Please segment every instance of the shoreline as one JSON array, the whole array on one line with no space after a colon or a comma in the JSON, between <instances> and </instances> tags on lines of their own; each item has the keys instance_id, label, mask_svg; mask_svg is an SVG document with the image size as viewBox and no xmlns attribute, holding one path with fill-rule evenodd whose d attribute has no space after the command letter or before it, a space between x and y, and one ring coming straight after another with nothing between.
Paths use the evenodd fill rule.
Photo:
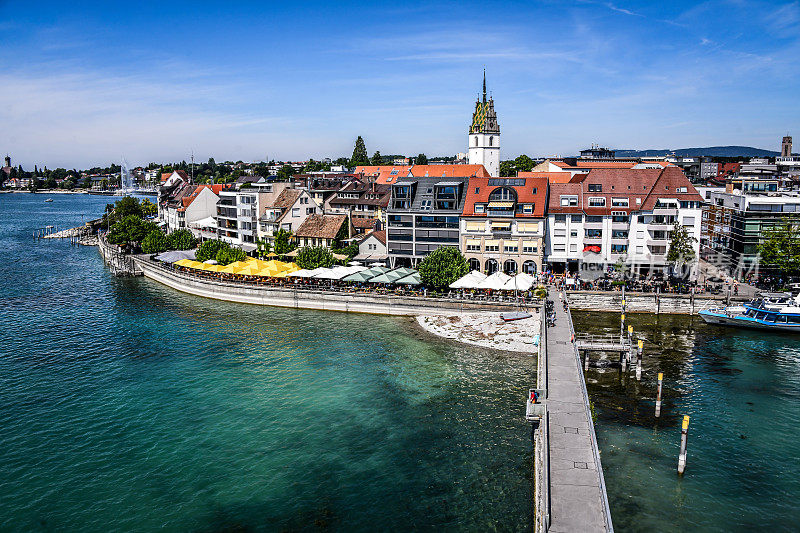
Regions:
<instances>
[{"instance_id":1,"label":"shoreline","mask_svg":"<svg viewBox=\"0 0 800 533\"><path fill-rule=\"evenodd\" d=\"M540 316L538 312L533 313L530 318L505 323L500 317L500 312L486 312L484 313L470 313L459 315L418 315L414 320L420 328L436 338L447 340L476 347L523 354L533 356L538 354L539 346Z\"/></svg>"}]
</instances>

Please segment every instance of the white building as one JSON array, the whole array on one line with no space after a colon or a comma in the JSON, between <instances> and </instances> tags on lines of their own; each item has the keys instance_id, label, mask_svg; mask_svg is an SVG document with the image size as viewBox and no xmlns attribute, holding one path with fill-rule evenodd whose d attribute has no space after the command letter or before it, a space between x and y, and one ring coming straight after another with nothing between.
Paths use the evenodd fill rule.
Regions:
<instances>
[{"instance_id":1,"label":"white building","mask_svg":"<svg viewBox=\"0 0 800 533\"><path fill-rule=\"evenodd\" d=\"M679 168L671 166L661 169L593 169L579 182L550 184L547 224L546 257L550 270L557 273L581 271L583 277L588 278L590 272L600 275L614 265L621 263L642 274L653 271L663 271L667 264L666 258L671 238L671 233L677 222L686 227L689 234L696 239L694 243L695 256L699 258L699 245L702 209L702 198Z\"/></svg>"},{"instance_id":2,"label":"white building","mask_svg":"<svg viewBox=\"0 0 800 533\"><path fill-rule=\"evenodd\" d=\"M322 214L322 209L307 190L285 188L278 193L264 199L264 208L259 218L259 237L270 242L274 242L274 235L281 229L295 233L308 216L315 214Z\"/></svg>"},{"instance_id":3,"label":"white building","mask_svg":"<svg viewBox=\"0 0 800 533\"><path fill-rule=\"evenodd\" d=\"M487 100L485 73L484 71L483 90L482 100L476 101L472 122L469 130L468 145L468 164L482 164L492 177L499 177L500 153L500 131L492 97Z\"/></svg>"}]
</instances>

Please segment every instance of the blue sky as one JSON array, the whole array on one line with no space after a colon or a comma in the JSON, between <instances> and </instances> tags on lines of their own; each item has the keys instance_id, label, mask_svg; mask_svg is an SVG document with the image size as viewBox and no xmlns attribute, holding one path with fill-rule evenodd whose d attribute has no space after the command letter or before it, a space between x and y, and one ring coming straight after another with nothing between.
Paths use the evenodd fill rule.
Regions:
<instances>
[{"instance_id":1,"label":"blue sky","mask_svg":"<svg viewBox=\"0 0 800 533\"><path fill-rule=\"evenodd\" d=\"M662 148L738 144L778 150L781 135L792 132L800 139L800 2L732 0L699 2L567 1L413 3L409 2L163 2L0 2L0 149L24 165L83 167L126 159L132 163L187 159L193 149L196 159L249 160L350 156L356 135L363 135L369 152L441 155L464 151L473 103L479 91L484 65L501 127L503 160L524 153L534 156L571 155L594 142L618 148Z\"/></svg>"}]
</instances>

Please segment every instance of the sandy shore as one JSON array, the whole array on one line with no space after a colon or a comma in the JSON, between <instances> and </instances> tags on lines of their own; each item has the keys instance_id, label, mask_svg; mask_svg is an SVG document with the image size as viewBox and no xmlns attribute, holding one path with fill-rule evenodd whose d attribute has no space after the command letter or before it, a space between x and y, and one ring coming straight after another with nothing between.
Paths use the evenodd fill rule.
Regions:
<instances>
[{"instance_id":1,"label":"sandy shore","mask_svg":"<svg viewBox=\"0 0 800 533\"><path fill-rule=\"evenodd\" d=\"M500 317L500 313L492 313L468 314L453 316L418 316L417 321L421 327L430 333L442 337L473 345L494 349L534 354L538 352L538 338L540 330L539 314L534 311L531 318L505 323Z\"/></svg>"}]
</instances>

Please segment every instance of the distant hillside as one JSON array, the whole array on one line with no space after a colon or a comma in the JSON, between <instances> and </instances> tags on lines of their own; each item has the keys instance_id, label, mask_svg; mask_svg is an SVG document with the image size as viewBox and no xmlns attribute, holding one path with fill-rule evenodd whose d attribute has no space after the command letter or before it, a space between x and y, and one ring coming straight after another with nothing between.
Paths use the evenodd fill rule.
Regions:
<instances>
[{"instance_id":1,"label":"distant hillside","mask_svg":"<svg viewBox=\"0 0 800 533\"><path fill-rule=\"evenodd\" d=\"M679 156L698 156L721 157L774 157L780 154L779 152L760 149L752 147L742 146L715 146L713 147L686 148L671 150L667 149L657 150L616 150L616 157L643 157L664 156L672 154Z\"/></svg>"}]
</instances>

